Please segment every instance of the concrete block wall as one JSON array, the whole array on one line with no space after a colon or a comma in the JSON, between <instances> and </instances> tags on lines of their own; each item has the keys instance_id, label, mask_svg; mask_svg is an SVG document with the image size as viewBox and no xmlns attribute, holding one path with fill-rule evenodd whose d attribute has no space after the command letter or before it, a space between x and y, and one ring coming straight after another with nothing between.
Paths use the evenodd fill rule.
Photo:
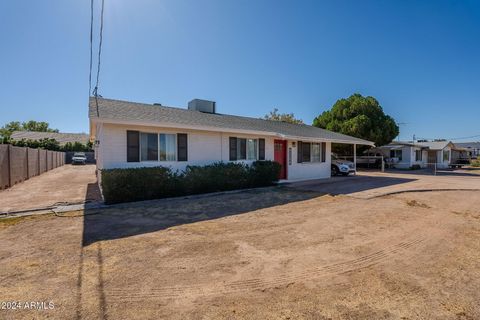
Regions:
<instances>
[{"instance_id":1,"label":"concrete block wall","mask_svg":"<svg viewBox=\"0 0 480 320\"><path fill-rule=\"evenodd\" d=\"M38 162L39 161L38 157L39 153L39 149L35 149L27 148L28 158L27 156L28 162L28 178L39 175L39 171Z\"/></svg>"},{"instance_id":2,"label":"concrete block wall","mask_svg":"<svg viewBox=\"0 0 480 320\"><path fill-rule=\"evenodd\" d=\"M30 178L65 164L65 153L63 152L50 151L39 149L34 149L23 147L19 147L1 144L0 147L0 190L5 189Z\"/></svg>"},{"instance_id":3,"label":"concrete block wall","mask_svg":"<svg viewBox=\"0 0 480 320\"><path fill-rule=\"evenodd\" d=\"M28 178L27 169L27 148L19 147L10 147L10 184L13 185L22 182Z\"/></svg>"},{"instance_id":4,"label":"concrete block wall","mask_svg":"<svg viewBox=\"0 0 480 320\"><path fill-rule=\"evenodd\" d=\"M0 145L0 190L4 189L9 187L9 168L8 145Z\"/></svg>"},{"instance_id":5,"label":"concrete block wall","mask_svg":"<svg viewBox=\"0 0 480 320\"><path fill-rule=\"evenodd\" d=\"M47 151L42 149L39 149L39 167L40 171L39 174L41 174L47 171L47 162L46 164L47 158Z\"/></svg>"},{"instance_id":6,"label":"concrete block wall","mask_svg":"<svg viewBox=\"0 0 480 320\"><path fill-rule=\"evenodd\" d=\"M53 169L53 164L52 153L51 151L47 151L47 157L46 155L47 161L47 171L49 171Z\"/></svg>"}]
</instances>

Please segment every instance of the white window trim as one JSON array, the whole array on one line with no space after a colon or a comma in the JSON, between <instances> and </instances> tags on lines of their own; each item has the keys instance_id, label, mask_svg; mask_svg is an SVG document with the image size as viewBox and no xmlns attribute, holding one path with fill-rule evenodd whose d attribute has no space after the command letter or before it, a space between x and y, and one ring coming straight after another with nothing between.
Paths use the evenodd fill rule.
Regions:
<instances>
[{"instance_id":1,"label":"white window trim","mask_svg":"<svg viewBox=\"0 0 480 320\"><path fill-rule=\"evenodd\" d=\"M140 131L139 134L139 162L143 162L148 163L158 162L159 156L159 137L157 133L153 132L144 132ZM157 136L157 160L142 160L142 140L141 135L144 134L156 134Z\"/></svg>"},{"instance_id":2,"label":"white window trim","mask_svg":"<svg viewBox=\"0 0 480 320\"><path fill-rule=\"evenodd\" d=\"M164 163L169 162L178 162L178 151L177 134L175 133L165 133L162 132L158 133L158 162ZM176 160L160 160L160 136L161 134L168 135L174 135L175 139L174 147L175 149L174 153L175 159Z\"/></svg>"},{"instance_id":3,"label":"white window trim","mask_svg":"<svg viewBox=\"0 0 480 320\"><path fill-rule=\"evenodd\" d=\"M308 161L302 160L302 162L297 164L301 165L309 165L313 164L313 165L321 163L327 163L327 161L322 161L322 144L321 142L317 142L301 141L304 143L309 143L310 145L310 158ZM319 156L319 161L312 161L312 156L313 152L312 152L314 143L315 144L318 144L320 153ZM302 153L303 155L303 151L302 149ZM303 144L302 147L303 149Z\"/></svg>"},{"instance_id":4,"label":"white window trim","mask_svg":"<svg viewBox=\"0 0 480 320\"><path fill-rule=\"evenodd\" d=\"M259 161L259 140L262 139L257 137L253 138L249 137L229 136L232 138L236 138L237 140L237 159L235 160L229 160L229 162L240 162L255 161ZM256 159L247 159L247 155L248 153L246 149L246 158L244 159L238 159L238 155L239 151L238 146L239 148L239 144L238 140L240 139L244 139L246 140L246 144L249 139L258 141L256 143Z\"/></svg>"},{"instance_id":5,"label":"white window trim","mask_svg":"<svg viewBox=\"0 0 480 320\"><path fill-rule=\"evenodd\" d=\"M177 134L175 133L153 132L139 131L139 162L151 163L158 162L162 163L171 162L178 162L178 151ZM142 132L144 134L156 134L157 136L157 160L142 160L142 154L141 156L142 146L142 141L141 136ZM160 134L170 135L174 135L175 137L175 160L160 160Z\"/></svg>"}]
</instances>

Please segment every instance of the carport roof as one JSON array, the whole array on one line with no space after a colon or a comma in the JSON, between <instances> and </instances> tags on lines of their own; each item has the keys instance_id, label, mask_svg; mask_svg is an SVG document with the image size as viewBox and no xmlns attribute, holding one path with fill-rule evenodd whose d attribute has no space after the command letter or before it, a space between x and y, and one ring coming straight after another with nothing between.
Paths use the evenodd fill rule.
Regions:
<instances>
[{"instance_id":1,"label":"carport roof","mask_svg":"<svg viewBox=\"0 0 480 320\"><path fill-rule=\"evenodd\" d=\"M339 143L373 145L374 143L369 141L311 126L302 124L294 124L278 121L266 120L262 119L215 113L205 113L193 110L117 100L91 97L89 105L89 116L92 121L119 123L132 123L144 125L155 125L159 126L168 124L171 127L198 129L206 130L213 129L217 131L238 132L246 131L259 132L278 136L282 138L299 139L324 140Z\"/></svg>"}]
</instances>

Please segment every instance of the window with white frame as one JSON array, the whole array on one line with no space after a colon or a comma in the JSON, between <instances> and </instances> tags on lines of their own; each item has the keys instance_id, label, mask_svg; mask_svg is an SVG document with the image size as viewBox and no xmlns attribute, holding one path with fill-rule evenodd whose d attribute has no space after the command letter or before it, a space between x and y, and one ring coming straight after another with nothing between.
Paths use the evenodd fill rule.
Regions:
<instances>
[{"instance_id":1,"label":"window with white frame","mask_svg":"<svg viewBox=\"0 0 480 320\"><path fill-rule=\"evenodd\" d=\"M443 153L443 161L449 161L450 159L450 152L448 150L444 150Z\"/></svg>"},{"instance_id":2,"label":"window with white frame","mask_svg":"<svg viewBox=\"0 0 480 320\"><path fill-rule=\"evenodd\" d=\"M144 132L140 133L140 161L158 161L158 134L154 133L142 133Z\"/></svg>"},{"instance_id":3,"label":"window with white frame","mask_svg":"<svg viewBox=\"0 0 480 320\"><path fill-rule=\"evenodd\" d=\"M312 143L311 146L311 162L321 162L321 144L319 143Z\"/></svg>"},{"instance_id":4,"label":"window with white frame","mask_svg":"<svg viewBox=\"0 0 480 320\"><path fill-rule=\"evenodd\" d=\"M402 161L402 151L401 149L398 149L394 150L390 150L390 157L392 158L396 158L399 160L397 161Z\"/></svg>"},{"instance_id":5,"label":"window with white frame","mask_svg":"<svg viewBox=\"0 0 480 320\"><path fill-rule=\"evenodd\" d=\"M176 161L176 135L174 134L159 134L160 140L160 144L159 142L160 148L160 161Z\"/></svg>"},{"instance_id":6,"label":"window with white frame","mask_svg":"<svg viewBox=\"0 0 480 320\"><path fill-rule=\"evenodd\" d=\"M140 132L140 161L176 161L176 134L168 134L146 133Z\"/></svg>"},{"instance_id":7,"label":"window with white frame","mask_svg":"<svg viewBox=\"0 0 480 320\"><path fill-rule=\"evenodd\" d=\"M415 150L415 161L422 161L422 151L420 150Z\"/></svg>"},{"instance_id":8,"label":"window with white frame","mask_svg":"<svg viewBox=\"0 0 480 320\"><path fill-rule=\"evenodd\" d=\"M257 150L258 146L257 139L247 139L246 142L246 156L247 160L257 160L257 156L258 152Z\"/></svg>"},{"instance_id":9,"label":"window with white frame","mask_svg":"<svg viewBox=\"0 0 480 320\"><path fill-rule=\"evenodd\" d=\"M257 160L258 158L258 139L256 139L236 138L236 160Z\"/></svg>"},{"instance_id":10,"label":"window with white frame","mask_svg":"<svg viewBox=\"0 0 480 320\"><path fill-rule=\"evenodd\" d=\"M318 143L302 142L301 146L302 150L302 162L322 162L322 144Z\"/></svg>"}]
</instances>

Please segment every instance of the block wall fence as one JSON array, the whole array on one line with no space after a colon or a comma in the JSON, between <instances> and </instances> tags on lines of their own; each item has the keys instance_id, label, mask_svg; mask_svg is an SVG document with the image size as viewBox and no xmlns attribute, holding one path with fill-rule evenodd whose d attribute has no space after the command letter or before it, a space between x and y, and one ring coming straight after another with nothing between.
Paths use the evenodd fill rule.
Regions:
<instances>
[{"instance_id":1,"label":"block wall fence","mask_svg":"<svg viewBox=\"0 0 480 320\"><path fill-rule=\"evenodd\" d=\"M65 153L61 152L39 149L35 149L24 147L20 147L4 144L0 144L0 190L8 188L16 184L24 181L30 178L41 174L65 164Z\"/></svg>"}]
</instances>

